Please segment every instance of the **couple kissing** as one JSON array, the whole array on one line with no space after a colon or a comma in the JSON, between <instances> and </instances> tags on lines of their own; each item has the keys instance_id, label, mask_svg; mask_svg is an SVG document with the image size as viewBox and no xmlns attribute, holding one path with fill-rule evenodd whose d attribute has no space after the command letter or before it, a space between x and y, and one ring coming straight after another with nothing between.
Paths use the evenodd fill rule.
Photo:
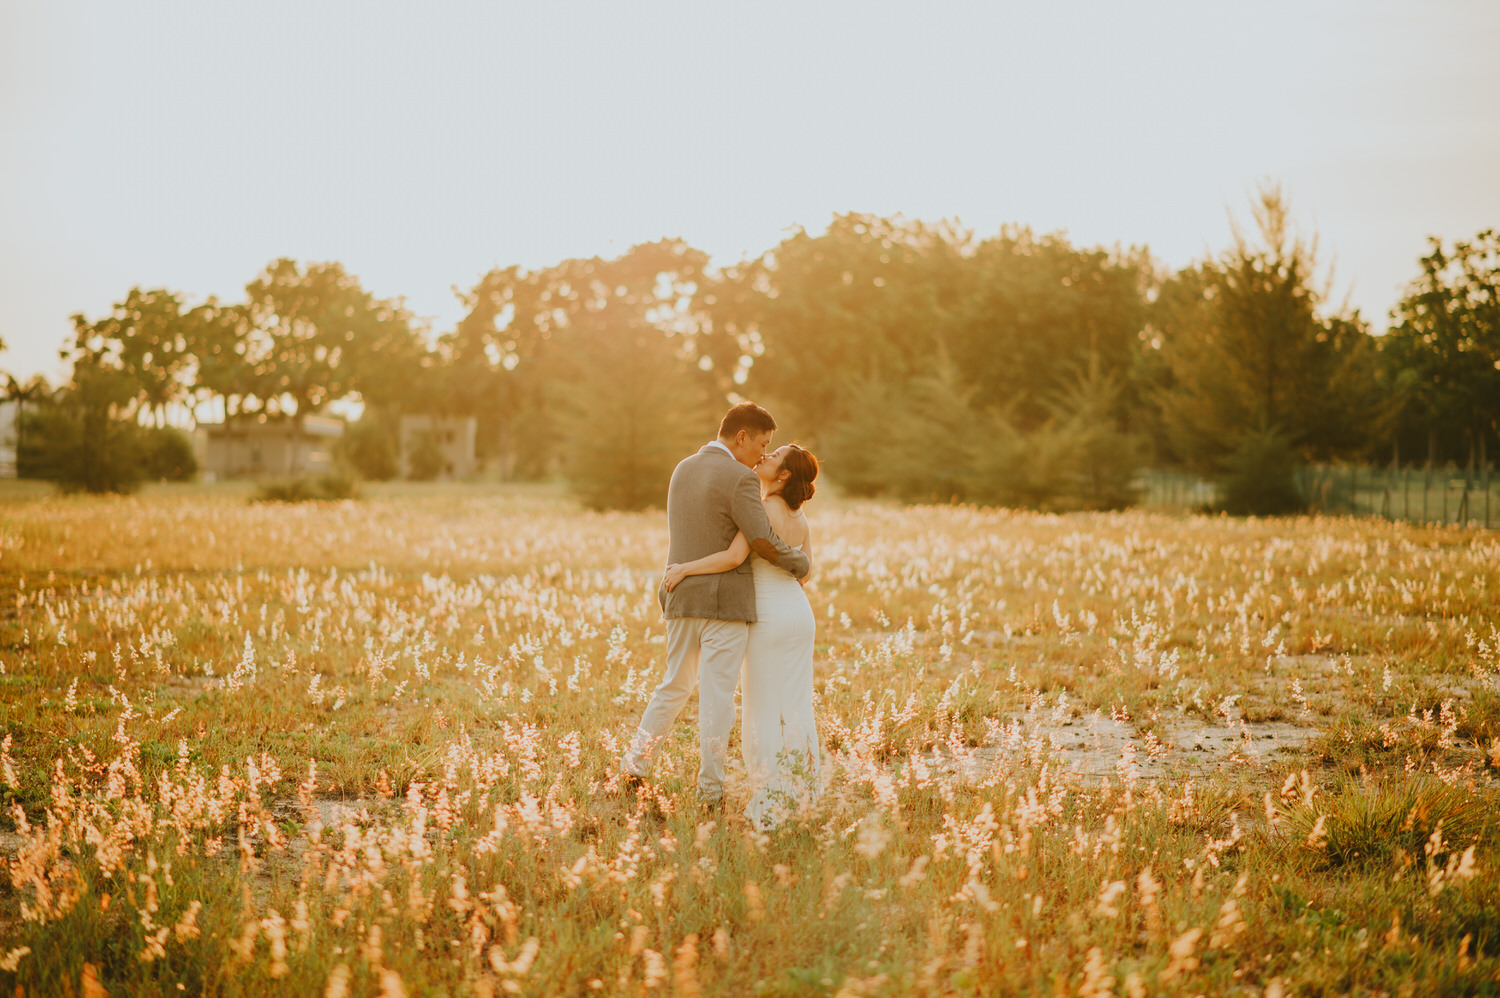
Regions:
<instances>
[{"instance_id":1,"label":"couple kissing","mask_svg":"<svg viewBox=\"0 0 1500 998\"><path fill-rule=\"evenodd\" d=\"M701 802L711 810L723 809L725 758L735 719L734 692L742 687L742 750L751 792L745 815L755 828L771 829L812 804L819 789L820 751L813 706L814 615L802 586L811 568L811 529L802 505L814 494L819 462L796 443L766 452L777 424L769 412L748 400L731 407L722 419L716 439L676 465L668 488L669 563L658 592L666 623L666 670L621 761L626 787L634 789L650 776L655 755L696 685L699 689L700 767L696 789Z\"/></svg>"}]
</instances>

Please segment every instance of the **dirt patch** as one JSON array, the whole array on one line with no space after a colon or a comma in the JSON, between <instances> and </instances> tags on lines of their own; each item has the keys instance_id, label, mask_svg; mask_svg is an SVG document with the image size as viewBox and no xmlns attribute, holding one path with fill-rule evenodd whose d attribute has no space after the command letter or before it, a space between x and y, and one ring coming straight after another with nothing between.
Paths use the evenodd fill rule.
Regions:
<instances>
[{"instance_id":1,"label":"dirt patch","mask_svg":"<svg viewBox=\"0 0 1500 998\"><path fill-rule=\"evenodd\" d=\"M1158 720L1153 730L1144 734L1132 722L1113 719L1100 713L1064 718L1042 712L1015 715L996 729L987 743L959 757L940 750L929 755L928 764L974 778L997 766L1043 766L1084 779L1122 778L1132 771L1140 780L1211 774L1230 766L1271 767L1291 762L1320 732L1316 727L1284 722L1222 724L1205 722L1188 716Z\"/></svg>"}]
</instances>

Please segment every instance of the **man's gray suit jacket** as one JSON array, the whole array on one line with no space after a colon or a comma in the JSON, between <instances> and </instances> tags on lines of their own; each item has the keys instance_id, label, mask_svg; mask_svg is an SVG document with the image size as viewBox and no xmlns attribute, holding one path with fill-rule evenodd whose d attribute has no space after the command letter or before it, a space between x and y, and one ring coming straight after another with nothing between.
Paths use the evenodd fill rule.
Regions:
<instances>
[{"instance_id":1,"label":"man's gray suit jacket","mask_svg":"<svg viewBox=\"0 0 1500 998\"><path fill-rule=\"evenodd\" d=\"M753 551L799 578L809 573L810 559L804 552L789 547L772 530L761 499L758 475L712 442L678 464L670 479L667 507L669 530L669 565L689 562L728 549L737 532L744 531ZM751 564L749 559L725 573L685 577L670 594L660 587L658 595L666 618L703 618L755 622L755 596Z\"/></svg>"}]
</instances>

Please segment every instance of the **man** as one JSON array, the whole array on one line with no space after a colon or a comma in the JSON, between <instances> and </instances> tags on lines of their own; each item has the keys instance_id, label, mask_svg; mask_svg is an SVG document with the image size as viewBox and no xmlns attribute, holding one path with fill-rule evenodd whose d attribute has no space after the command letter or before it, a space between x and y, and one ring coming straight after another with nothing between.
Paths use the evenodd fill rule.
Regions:
<instances>
[{"instance_id":1,"label":"man","mask_svg":"<svg viewBox=\"0 0 1500 998\"><path fill-rule=\"evenodd\" d=\"M725 573L687 577L668 594L663 586L658 593L667 626L667 667L665 677L654 693L622 761L627 786L633 788L649 775L657 750L686 703L696 682L699 687L700 767L697 790L700 801L710 808L721 806L724 789L724 759L735 718L734 696L755 610L755 593L749 560ZM732 406L721 420L717 439L678 464L671 477L668 494L669 564L684 563L727 549L738 532L743 531L753 551L801 579L810 569L809 556L788 546L773 532L762 504L758 477L752 470L764 457L776 426L771 414L751 401Z\"/></svg>"}]
</instances>

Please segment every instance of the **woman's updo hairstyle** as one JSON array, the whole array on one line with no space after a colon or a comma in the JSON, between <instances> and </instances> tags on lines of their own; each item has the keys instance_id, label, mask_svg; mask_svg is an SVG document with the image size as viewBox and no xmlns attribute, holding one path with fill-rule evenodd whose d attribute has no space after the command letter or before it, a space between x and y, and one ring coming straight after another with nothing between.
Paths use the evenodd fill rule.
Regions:
<instances>
[{"instance_id":1,"label":"woman's updo hairstyle","mask_svg":"<svg viewBox=\"0 0 1500 998\"><path fill-rule=\"evenodd\" d=\"M814 482L818 474L819 464L816 458L807 450L796 444L790 444L781 468L789 474L780 491L780 495L792 511L798 510L800 506L813 496L815 492Z\"/></svg>"}]
</instances>

